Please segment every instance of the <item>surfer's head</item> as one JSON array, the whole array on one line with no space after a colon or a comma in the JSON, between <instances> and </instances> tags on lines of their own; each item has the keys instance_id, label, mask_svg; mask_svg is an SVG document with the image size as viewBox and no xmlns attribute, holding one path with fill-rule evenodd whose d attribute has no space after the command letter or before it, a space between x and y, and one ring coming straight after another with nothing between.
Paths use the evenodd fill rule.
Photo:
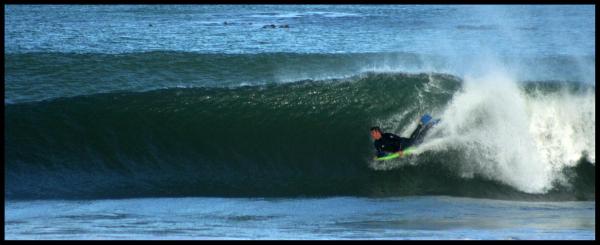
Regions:
<instances>
[{"instance_id":1,"label":"surfer's head","mask_svg":"<svg viewBox=\"0 0 600 245\"><path fill-rule=\"evenodd\" d=\"M381 138L382 134L382 132L380 128L376 126L374 128L373 126L370 130L371 137L375 140L377 140Z\"/></svg>"}]
</instances>

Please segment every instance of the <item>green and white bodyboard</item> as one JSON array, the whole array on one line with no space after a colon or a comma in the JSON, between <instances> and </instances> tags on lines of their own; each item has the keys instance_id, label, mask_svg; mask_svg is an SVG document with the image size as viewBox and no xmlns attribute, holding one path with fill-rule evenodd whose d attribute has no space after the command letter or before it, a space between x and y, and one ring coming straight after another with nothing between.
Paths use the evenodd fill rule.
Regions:
<instances>
[{"instance_id":1,"label":"green and white bodyboard","mask_svg":"<svg viewBox=\"0 0 600 245\"><path fill-rule=\"evenodd\" d=\"M374 159L379 161L384 160L389 160L394 159L400 157L398 153L393 153L382 157L376 158ZM416 149L416 148L411 146L402 151L403 152L403 156L401 157L412 155Z\"/></svg>"}]
</instances>

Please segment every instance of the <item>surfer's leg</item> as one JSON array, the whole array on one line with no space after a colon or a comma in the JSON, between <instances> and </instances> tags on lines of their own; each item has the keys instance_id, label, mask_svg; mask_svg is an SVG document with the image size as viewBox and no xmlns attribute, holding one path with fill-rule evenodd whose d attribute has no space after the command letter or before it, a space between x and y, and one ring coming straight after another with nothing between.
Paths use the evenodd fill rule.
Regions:
<instances>
[{"instance_id":1,"label":"surfer's leg","mask_svg":"<svg viewBox=\"0 0 600 245\"><path fill-rule=\"evenodd\" d=\"M401 137L400 136L399 146L400 144L400 149L403 150L409 147L412 143L412 139Z\"/></svg>"},{"instance_id":2,"label":"surfer's leg","mask_svg":"<svg viewBox=\"0 0 600 245\"><path fill-rule=\"evenodd\" d=\"M411 143L417 138L420 133L420 131L423 126L422 124L419 124L417 127L410 136L410 138L409 138Z\"/></svg>"}]
</instances>

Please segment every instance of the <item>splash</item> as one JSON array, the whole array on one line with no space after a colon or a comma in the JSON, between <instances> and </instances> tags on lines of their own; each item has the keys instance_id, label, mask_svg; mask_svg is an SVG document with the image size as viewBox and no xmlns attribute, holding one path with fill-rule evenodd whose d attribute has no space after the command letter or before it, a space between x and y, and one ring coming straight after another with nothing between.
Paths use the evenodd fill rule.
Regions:
<instances>
[{"instance_id":1,"label":"splash","mask_svg":"<svg viewBox=\"0 0 600 245\"><path fill-rule=\"evenodd\" d=\"M595 113L593 93L589 91L583 96L572 96L564 90L561 94L551 95L543 94L539 91L530 96L514 79L502 72L492 72L480 77L466 77L463 89L456 94L442 115L444 119L436 129L439 133L436 140L422 147L441 150L455 149L462 153L463 162L460 168L462 177L478 175L505 183L527 193L544 193L551 189L553 182L562 178L560 171L563 167L575 165L578 160L587 155L589 161L595 162L595 132L594 119Z\"/></svg>"}]
</instances>

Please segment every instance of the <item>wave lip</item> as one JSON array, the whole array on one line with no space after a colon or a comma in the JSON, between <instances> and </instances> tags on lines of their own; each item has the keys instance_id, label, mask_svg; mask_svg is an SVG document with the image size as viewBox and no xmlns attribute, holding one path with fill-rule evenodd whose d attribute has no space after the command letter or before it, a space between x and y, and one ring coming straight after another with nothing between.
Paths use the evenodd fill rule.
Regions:
<instances>
[{"instance_id":1,"label":"wave lip","mask_svg":"<svg viewBox=\"0 0 600 245\"><path fill-rule=\"evenodd\" d=\"M365 73L436 73L451 74L461 77L470 70L469 64L463 64L465 60L477 61L479 57L453 57L397 52L381 53L317 54L291 53L232 54L223 54L165 51L117 54L40 52L5 55L5 104L18 103L111 92L141 92L160 89L181 87L200 88L230 88L271 84L291 83L306 80L326 80L348 78ZM595 79L595 57L581 57L559 56L546 58L503 58L509 69L516 74L518 80L537 81L583 81L591 84Z\"/></svg>"}]
</instances>

